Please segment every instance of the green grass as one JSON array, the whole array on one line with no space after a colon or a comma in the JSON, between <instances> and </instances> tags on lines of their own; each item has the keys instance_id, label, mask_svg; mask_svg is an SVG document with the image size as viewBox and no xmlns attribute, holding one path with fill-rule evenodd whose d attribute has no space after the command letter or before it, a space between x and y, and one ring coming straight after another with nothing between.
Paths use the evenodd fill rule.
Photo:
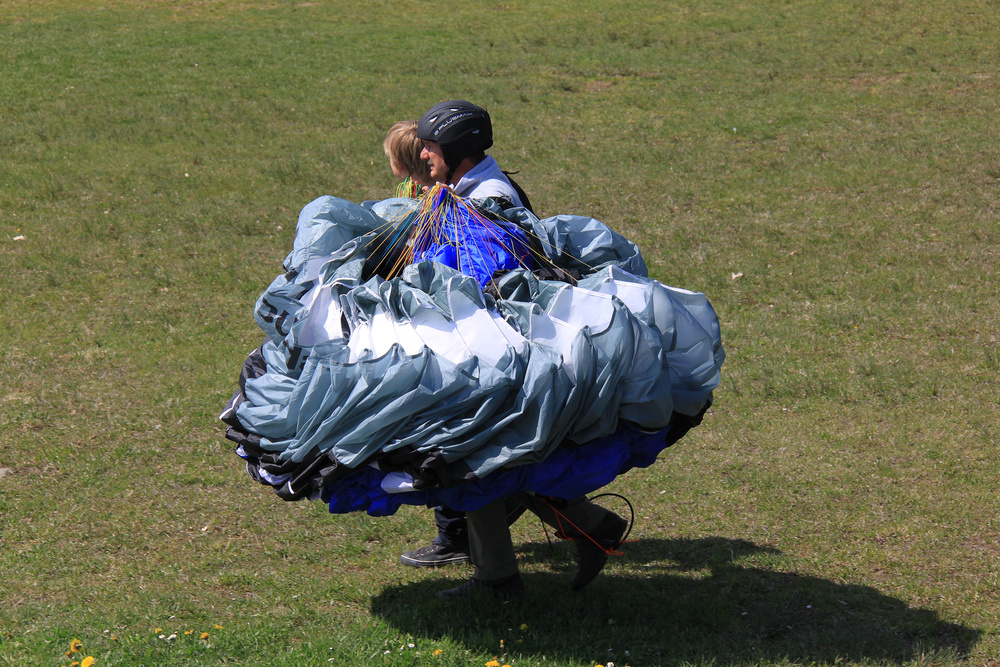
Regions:
<instances>
[{"instance_id":1,"label":"green grass","mask_svg":"<svg viewBox=\"0 0 1000 667\"><path fill-rule=\"evenodd\" d=\"M1000 156L996 128L1000 21L997 2L757 2L334 2L13 0L0 5L0 291L5 301L0 377L0 665L67 665L70 640L78 637L98 665L482 665L495 657L511 665L956 665L1000 658L1000 436L1000 226ZM639 243L654 278L707 294L720 315L728 358L715 404L705 423L648 469L630 472L608 489L629 496L636 507L635 540L581 596L568 594L573 552L563 543L550 548L539 523L523 519L514 529L528 589L526 600L499 606L439 605L433 594L469 574L463 569L423 573L396 564L399 551L431 537L430 512L410 507L391 518L329 515L320 504L282 503L246 478L215 417L234 387L242 358L262 337L250 317L254 300L281 268L301 205L324 193L357 201L387 197L395 185L380 148L388 126L454 96L488 106L496 127L498 160L518 174L542 214L577 213L598 217Z\"/></svg>"}]
</instances>

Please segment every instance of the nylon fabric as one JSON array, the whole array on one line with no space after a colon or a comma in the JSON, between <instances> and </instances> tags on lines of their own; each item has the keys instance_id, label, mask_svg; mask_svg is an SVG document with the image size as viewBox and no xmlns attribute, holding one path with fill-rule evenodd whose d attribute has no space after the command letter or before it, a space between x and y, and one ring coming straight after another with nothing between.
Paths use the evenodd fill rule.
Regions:
<instances>
[{"instance_id":1,"label":"nylon fabric","mask_svg":"<svg viewBox=\"0 0 1000 667\"><path fill-rule=\"evenodd\" d=\"M378 515L394 512L402 504L446 505L461 510L475 509L501 496L526 490L569 499L595 490L633 467L646 467L705 411L720 380L724 357L717 316L703 294L666 286L650 278L638 247L600 222L583 216L562 215L540 220L524 208L509 209L500 228L544 253L546 262L582 277L575 284L538 278L530 268L490 267L480 254L475 261L489 272L495 297L482 292L483 278L457 259L453 266L419 257L390 278L368 274L371 254L385 252L384 238L402 239L419 206L415 200L392 199L360 205L326 196L308 204L300 213L293 247L276 278L256 302L254 315L266 338L244 365L238 390L221 415L252 477L288 500L322 497L332 512L363 511ZM502 213L493 201L477 202L489 216ZM510 240L492 238L497 247L509 247Z\"/></svg>"}]
</instances>

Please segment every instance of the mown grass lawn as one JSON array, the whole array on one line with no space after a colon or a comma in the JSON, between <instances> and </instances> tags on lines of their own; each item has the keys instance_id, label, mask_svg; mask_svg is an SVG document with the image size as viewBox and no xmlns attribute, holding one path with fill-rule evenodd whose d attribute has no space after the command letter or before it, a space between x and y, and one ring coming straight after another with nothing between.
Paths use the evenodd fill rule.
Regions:
<instances>
[{"instance_id":1,"label":"mown grass lawn","mask_svg":"<svg viewBox=\"0 0 1000 667\"><path fill-rule=\"evenodd\" d=\"M1000 657L1000 441L1000 279L1000 143L997 131L1000 17L997 2L593 2L375 2L6 0L0 7L0 286L5 334L0 349L0 664L65 665L93 656L95 665L535 665L980 664ZM245 353L260 342L251 309L290 249L297 211L323 193L356 201L389 197L395 184L380 147L388 125L456 96L489 107L496 129L495 157L518 175L540 213L595 216L639 243L654 278L707 294L720 315L728 358L715 404L704 423L648 469L633 471L610 486L636 506L633 540L584 594L569 594L572 551L526 519L514 530L529 591L524 601L497 606L442 605L433 595L470 574L466 569L419 572L397 564L398 553L431 537L430 512L410 508L390 518L329 515L320 504L282 503L248 479L215 417L232 392Z\"/></svg>"}]
</instances>

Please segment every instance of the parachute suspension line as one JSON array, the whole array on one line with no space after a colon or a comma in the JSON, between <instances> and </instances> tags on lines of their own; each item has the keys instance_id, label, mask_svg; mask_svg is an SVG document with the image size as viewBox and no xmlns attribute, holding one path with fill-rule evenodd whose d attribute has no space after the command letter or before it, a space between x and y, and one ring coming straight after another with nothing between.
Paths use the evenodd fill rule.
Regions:
<instances>
[{"instance_id":1,"label":"parachute suspension line","mask_svg":"<svg viewBox=\"0 0 1000 667\"><path fill-rule=\"evenodd\" d=\"M621 538L621 543L626 542L633 528L635 519L635 511L633 506L629 500L624 496L616 493L606 492L589 497L588 500L592 502L598 498L607 497L615 497L621 499L628 506L630 515L629 517L627 529Z\"/></svg>"},{"instance_id":2,"label":"parachute suspension line","mask_svg":"<svg viewBox=\"0 0 1000 667\"><path fill-rule=\"evenodd\" d=\"M539 522L542 527L549 547L550 557L554 557L554 546L551 537L549 536L547 524L539 518Z\"/></svg>"},{"instance_id":3,"label":"parachute suspension line","mask_svg":"<svg viewBox=\"0 0 1000 667\"><path fill-rule=\"evenodd\" d=\"M538 498L547 505L554 514L558 525L555 535L561 539L568 540L572 540L563 527L563 522L574 528L576 532L584 537L600 549L609 555L622 555L622 553L615 548L606 548L589 534L571 521L551 503L543 496L538 495ZM631 530L634 519L634 510L628 500L617 494L607 493L594 496L594 498L605 496L616 496L623 499L629 506L632 513L629 523L629 528L619 542L619 545L625 541ZM548 539L548 534L546 529L546 536Z\"/></svg>"},{"instance_id":4,"label":"parachute suspension line","mask_svg":"<svg viewBox=\"0 0 1000 667\"><path fill-rule=\"evenodd\" d=\"M411 178L407 178L398 184L395 193L397 198L419 198L421 187L418 183Z\"/></svg>"},{"instance_id":5,"label":"parachute suspension line","mask_svg":"<svg viewBox=\"0 0 1000 667\"><path fill-rule=\"evenodd\" d=\"M412 237L412 244L402 253L409 262L426 251L433 245L439 244L447 238L444 233L448 228L449 221L455 218L454 202L447 197L449 192L446 186L436 185L427 192L421 201L421 206L416 215L413 222L414 230Z\"/></svg>"},{"instance_id":6,"label":"parachute suspension line","mask_svg":"<svg viewBox=\"0 0 1000 667\"><path fill-rule=\"evenodd\" d=\"M406 243L406 237L410 234L411 228L405 218L400 223L398 228L387 243L388 248L395 248L402 244ZM388 272L391 275L396 275L406 264L405 252L397 255Z\"/></svg>"},{"instance_id":7,"label":"parachute suspension line","mask_svg":"<svg viewBox=\"0 0 1000 667\"><path fill-rule=\"evenodd\" d=\"M468 199L458 196L446 185L439 184L422 193L417 193L419 208L374 230L375 236L368 245L358 247L367 251L375 273L387 279L398 276L404 267L429 254L432 248L451 246L455 254L456 269L467 275L474 275L475 258L489 256L489 244L502 249L513 258L520 268L532 270L531 261L536 266L561 271L559 264L567 264L592 273L596 268L562 249L557 258L551 258L538 248L553 247L533 231L508 220L495 220L479 211ZM508 225L524 235L529 242L520 239L509 231ZM485 279L499 291L496 279L491 276ZM566 262L556 262L564 257ZM474 227L478 233L472 233Z\"/></svg>"},{"instance_id":8,"label":"parachute suspension line","mask_svg":"<svg viewBox=\"0 0 1000 667\"><path fill-rule=\"evenodd\" d=\"M531 248L530 251L534 260L541 266L546 266L550 268L557 269L561 268L556 263L555 259L543 253ZM591 273L596 271L596 267L569 253L565 250L559 250L559 259L566 259L586 269ZM552 246L548 242L544 240L531 230L521 227L526 235L537 242L539 246Z\"/></svg>"},{"instance_id":9,"label":"parachute suspension line","mask_svg":"<svg viewBox=\"0 0 1000 667\"><path fill-rule=\"evenodd\" d=\"M356 246L352 256L366 250L367 255L366 268L371 273L394 275L401 267L400 261L402 258L397 254L394 259L392 250L404 244L411 228L408 222L410 215L402 215L386 220L385 223L373 229L369 233L375 236L365 244L360 244ZM373 265L368 264L374 261Z\"/></svg>"},{"instance_id":10,"label":"parachute suspension line","mask_svg":"<svg viewBox=\"0 0 1000 667\"><path fill-rule=\"evenodd\" d=\"M437 185L425 194L422 206L416 217L416 230L410 257L418 257L432 245L451 246L455 249L457 268L468 275L473 275L471 269L476 255L487 257L489 241L507 252L524 268L530 268L525 260L532 255L530 244L515 240L504 226L479 212L467 199L457 196L447 186ZM523 228L514 225L519 232L524 232ZM473 228L482 233L478 234L471 233Z\"/></svg>"}]
</instances>

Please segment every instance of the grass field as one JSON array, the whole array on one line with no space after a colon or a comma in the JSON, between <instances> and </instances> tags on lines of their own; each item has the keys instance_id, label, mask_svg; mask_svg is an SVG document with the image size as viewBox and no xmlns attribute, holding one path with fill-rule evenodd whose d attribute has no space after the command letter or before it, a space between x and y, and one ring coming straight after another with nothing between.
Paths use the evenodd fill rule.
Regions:
<instances>
[{"instance_id":1,"label":"grass field","mask_svg":"<svg viewBox=\"0 0 1000 667\"><path fill-rule=\"evenodd\" d=\"M1000 656L1000 136L1000 2L954 2L546 0L495 3L202 0L5 0L0 6L0 288L5 310L0 358L0 665L66 665L92 656L95 665L513 665L981 665ZM633 540L583 594L569 594L573 551L525 519L514 530L529 592L524 601L485 607L440 604L433 594L471 574L467 569L418 572L397 563L399 552L431 537L430 511L410 508L390 518L328 514L320 503L283 503L247 477L215 418L233 391L243 357L262 338L252 319L253 301L282 268L299 208L323 193L357 201L389 197L395 184L380 149L388 125L456 96L489 107L496 130L495 157L518 175L540 213L593 215L638 242L655 279L708 294L721 319L727 358L722 386L705 423L646 470L632 471L607 489L629 497L637 510Z\"/></svg>"}]
</instances>

